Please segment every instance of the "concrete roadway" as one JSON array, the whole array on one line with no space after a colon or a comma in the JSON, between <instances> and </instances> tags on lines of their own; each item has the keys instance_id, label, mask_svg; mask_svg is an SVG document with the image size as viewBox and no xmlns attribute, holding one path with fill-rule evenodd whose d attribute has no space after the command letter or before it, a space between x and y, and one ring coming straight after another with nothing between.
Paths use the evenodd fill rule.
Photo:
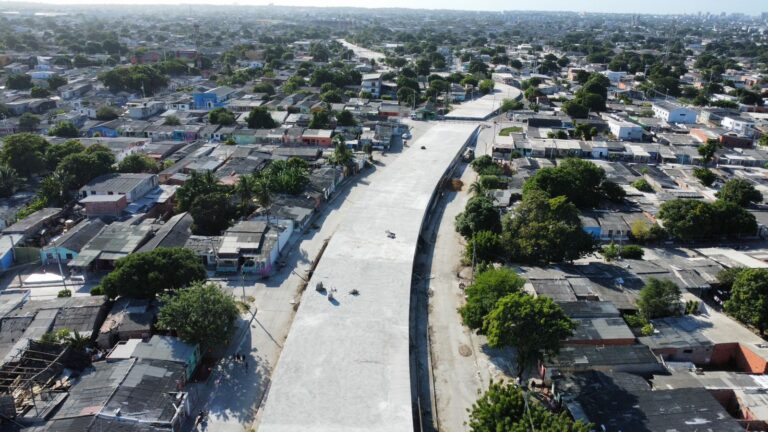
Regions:
<instances>
[{"instance_id":1,"label":"concrete roadway","mask_svg":"<svg viewBox=\"0 0 768 432\"><path fill-rule=\"evenodd\" d=\"M320 228L294 237L289 247L291 251L286 259L287 265L265 281L245 280L245 295L254 299L251 309L256 308L257 312L252 321L249 312L243 315L244 322L249 324L239 340L228 351L230 356L239 353L246 355L249 366L247 373L243 365L227 359L219 364L208 382L191 386L190 392L195 399L205 402L194 407L194 412L204 409L209 412L209 419L205 428L200 430L230 432L250 431L259 421L261 413L260 409L265 393L269 388L271 375L277 363L295 314L294 307L301 295L299 289L313 260L319 252L324 240L331 237L345 216L350 205L365 196L369 183L386 171L386 167L400 156L403 148L398 139L391 150L384 155L376 152L374 156L376 168L366 170L337 192L332 202L327 203L315 222ZM240 278L234 277L219 283L231 289L236 298L241 299L243 283ZM412 132L415 139L431 127L430 123L414 122Z\"/></svg>"}]
</instances>

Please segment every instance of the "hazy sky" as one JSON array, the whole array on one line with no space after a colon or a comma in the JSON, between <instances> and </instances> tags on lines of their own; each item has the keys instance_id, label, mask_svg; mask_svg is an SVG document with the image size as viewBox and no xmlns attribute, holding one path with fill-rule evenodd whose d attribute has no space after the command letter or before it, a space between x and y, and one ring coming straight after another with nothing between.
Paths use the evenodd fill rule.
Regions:
<instances>
[{"instance_id":1,"label":"hazy sky","mask_svg":"<svg viewBox=\"0 0 768 432\"><path fill-rule=\"evenodd\" d=\"M249 4L262 5L271 4L290 6L345 6L368 7L396 7L438 9L491 10L556 10L608 12L660 13L695 13L700 11L716 13L725 12L729 13L736 12L755 14L768 11L768 0L541 0L535 1L525 0L375 0L362 2L353 0L243 0L236 1L198 0L45 0L40 2L60 5L65 4L108 4L112 3L131 4L234 4L244 5ZM4 3L0 0L0 10Z\"/></svg>"}]
</instances>

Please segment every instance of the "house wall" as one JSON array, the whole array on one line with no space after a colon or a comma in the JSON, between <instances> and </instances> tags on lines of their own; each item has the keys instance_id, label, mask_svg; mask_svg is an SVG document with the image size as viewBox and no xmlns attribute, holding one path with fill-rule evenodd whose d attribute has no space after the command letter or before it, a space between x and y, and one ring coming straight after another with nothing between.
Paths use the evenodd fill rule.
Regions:
<instances>
[{"instance_id":1,"label":"house wall","mask_svg":"<svg viewBox=\"0 0 768 432\"><path fill-rule=\"evenodd\" d=\"M755 374L765 374L768 370L768 364L766 360L756 354L747 346L739 343L734 352L736 361L740 369L744 372Z\"/></svg>"},{"instance_id":2,"label":"house wall","mask_svg":"<svg viewBox=\"0 0 768 432\"><path fill-rule=\"evenodd\" d=\"M709 365L713 356L714 346L696 346L698 347L678 348L661 348L653 349L654 354L662 356L665 361L688 362L698 365Z\"/></svg>"},{"instance_id":3,"label":"house wall","mask_svg":"<svg viewBox=\"0 0 768 432\"><path fill-rule=\"evenodd\" d=\"M47 247L40 250L40 258L43 265L56 264L60 260L63 266L68 261L77 257L78 253L63 247ZM49 259L49 254L51 256Z\"/></svg>"},{"instance_id":4,"label":"house wall","mask_svg":"<svg viewBox=\"0 0 768 432\"><path fill-rule=\"evenodd\" d=\"M93 202L88 202L84 204L85 206L87 217L95 217L104 216L119 217L127 206L127 202L124 195L117 201Z\"/></svg>"}]
</instances>

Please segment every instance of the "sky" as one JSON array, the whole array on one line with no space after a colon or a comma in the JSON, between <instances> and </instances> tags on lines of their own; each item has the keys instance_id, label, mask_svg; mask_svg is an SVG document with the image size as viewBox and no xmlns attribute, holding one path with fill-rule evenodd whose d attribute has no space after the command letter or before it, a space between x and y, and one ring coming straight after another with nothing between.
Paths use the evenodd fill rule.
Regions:
<instances>
[{"instance_id":1,"label":"sky","mask_svg":"<svg viewBox=\"0 0 768 432\"><path fill-rule=\"evenodd\" d=\"M768 0L606 0L471 0L375 0L362 2L358 0L233 0L226 1L214 0L41 0L35 2L48 3L59 5L74 4L212 4L264 5L271 4L285 6L324 6L335 7L342 6L365 7L396 7L430 9L491 10L535 10L558 11L672 14L705 12L718 13L723 12L730 13L739 12L749 14L757 14L768 11Z\"/></svg>"}]
</instances>

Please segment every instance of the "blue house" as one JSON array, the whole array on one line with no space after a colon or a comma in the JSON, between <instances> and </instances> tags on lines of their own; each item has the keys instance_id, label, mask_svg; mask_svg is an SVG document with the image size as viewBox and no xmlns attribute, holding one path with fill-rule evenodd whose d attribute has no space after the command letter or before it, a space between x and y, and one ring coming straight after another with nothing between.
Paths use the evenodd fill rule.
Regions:
<instances>
[{"instance_id":1,"label":"blue house","mask_svg":"<svg viewBox=\"0 0 768 432\"><path fill-rule=\"evenodd\" d=\"M103 137L112 138L119 137L120 135L119 129L125 122L121 119L115 119L115 120L104 122L90 128L85 132L88 137Z\"/></svg>"},{"instance_id":2,"label":"blue house","mask_svg":"<svg viewBox=\"0 0 768 432\"><path fill-rule=\"evenodd\" d=\"M60 261L63 265L76 258L84 246L100 232L107 225L99 219L92 219L82 221L51 242L40 250L40 257L43 265L56 264Z\"/></svg>"},{"instance_id":3,"label":"blue house","mask_svg":"<svg viewBox=\"0 0 768 432\"><path fill-rule=\"evenodd\" d=\"M195 109L200 110L211 110L219 107L223 107L228 100L234 97L237 91L227 86L220 86L201 93L194 93L193 96Z\"/></svg>"},{"instance_id":4,"label":"blue house","mask_svg":"<svg viewBox=\"0 0 768 432\"><path fill-rule=\"evenodd\" d=\"M582 223L583 229L587 233L592 235L596 239L600 239L602 236L602 229L598 221L595 217L589 216L583 214L579 216Z\"/></svg>"},{"instance_id":5,"label":"blue house","mask_svg":"<svg viewBox=\"0 0 768 432\"><path fill-rule=\"evenodd\" d=\"M14 254L13 250L16 245L22 241L24 235L16 234L5 234L0 237L0 271L6 271L14 265Z\"/></svg>"}]
</instances>

